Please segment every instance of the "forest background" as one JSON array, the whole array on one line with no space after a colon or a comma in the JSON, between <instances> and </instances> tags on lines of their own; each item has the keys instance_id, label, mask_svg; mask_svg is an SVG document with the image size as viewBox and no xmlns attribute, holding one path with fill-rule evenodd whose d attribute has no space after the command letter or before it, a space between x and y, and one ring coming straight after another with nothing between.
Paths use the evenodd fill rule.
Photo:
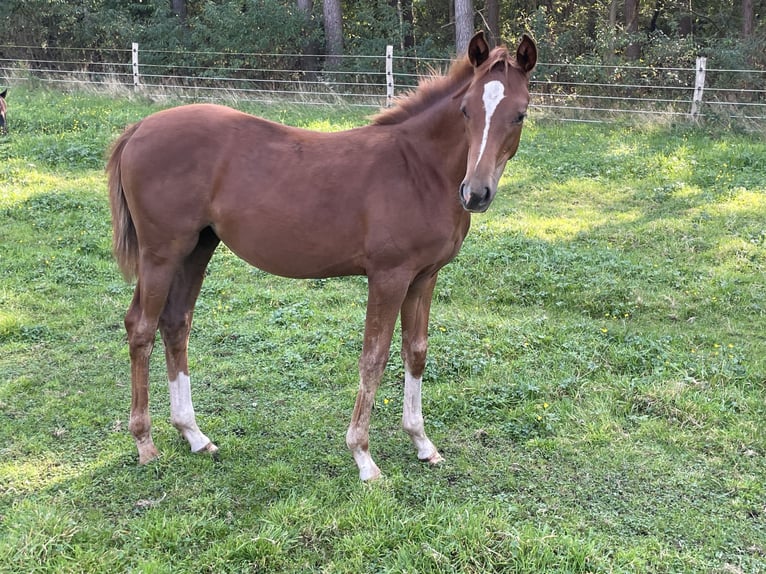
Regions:
<instances>
[{"instance_id":1,"label":"forest background","mask_svg":"<svg viewBox=\"0 0 766 574\"><path fill-rule=\"evenodd\" d=\"M77 2L58 0L4 0L0 5L0 58L49 58L52 48L86 50L88 58L97 62L104 51L130 48L131 42L139 42L143 49L172 54L174 66L180 64L178 52L209 54L210 64L234 65L238 54L264 52L292 57L295 66L314 69L343 66L341 55L380 55L392 43L400 56L445 58L461 52L474 30L485 28L492 42L513 41L526 31L538 41L541 61L586 64L639 62L651 65L692 65L698 55L707 56L712 66L724 69L766 69L766 26L763 21L764 0L599 0L584 3L567 0L202 0L85 0Z\"/></svg>"}]
</instances>

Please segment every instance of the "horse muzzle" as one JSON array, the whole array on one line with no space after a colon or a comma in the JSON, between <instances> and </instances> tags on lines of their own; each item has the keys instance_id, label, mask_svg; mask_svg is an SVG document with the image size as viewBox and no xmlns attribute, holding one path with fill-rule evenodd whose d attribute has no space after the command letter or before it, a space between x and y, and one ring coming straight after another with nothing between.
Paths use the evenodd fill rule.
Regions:
<instances>
[{"instance_id":1,"label":"horse muzzle","mask_svg":"<svg viewBox=\"0 0 766 574\"><path fill-rule=\"evenodd\" d=\"M479 183L473 184L466 180L460 184L459 194L461 203L464 209L470 212L477 213L485 212L489 207L495 195L496 187L487 183Z\"/></svg>"}]
</instances>

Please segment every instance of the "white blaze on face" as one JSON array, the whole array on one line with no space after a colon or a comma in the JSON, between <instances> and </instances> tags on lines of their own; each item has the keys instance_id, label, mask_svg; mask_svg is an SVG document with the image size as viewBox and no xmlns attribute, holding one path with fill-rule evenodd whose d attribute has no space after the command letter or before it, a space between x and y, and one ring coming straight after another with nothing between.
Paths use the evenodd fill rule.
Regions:
<instances>
[{"instance_id":1,"label":"white blaze on face","mask_svg":"<svg viewBox=\"0 0 766 574\"><path fill-rule=\"evenodd\" d=\"M481 145L474 169L478 166L484 153L488 138L492 117L498 105L504 97L504 86L501 81L494 80L485 84L482 98L485 112L485 122Z\"/></svg>"}]
</instances>

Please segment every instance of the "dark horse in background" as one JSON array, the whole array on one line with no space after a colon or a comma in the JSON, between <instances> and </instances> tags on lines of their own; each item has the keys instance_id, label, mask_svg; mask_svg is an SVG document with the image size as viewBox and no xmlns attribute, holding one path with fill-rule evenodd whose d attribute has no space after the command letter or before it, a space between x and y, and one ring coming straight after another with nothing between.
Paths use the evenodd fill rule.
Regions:
<instances>
[{"instance_id":1,"label":"dark horse in background","mask_svg":"<svg viewBox=\"0 0 766 574\"><path fill-rule=\"evenodd\" d=\"M443 459L425 433L421 404L421 384L426 358L429 312L438 270L455 257L469 229L472 212L484 212L492 201L505 165L517 150L529 102L528 80L537 58L535 43L525 35L513 56L504 46L490 50L481 32L471 40L466 57L454 62L448 74L423 81L417 90L374 118L370 125L338 133L319 133L285 126L217 105L190 105L155 113L127 129L114 145L107 165L116 258L126 278L138 277L133 299L125 318L131 361L132 402L129 427L136 441L140 464L159 456L151 435L148 387L149 361L158 327L163 338L169 384L171 421L195 451L216 454L218 449L198 427L192 405L187 350L193 312L209 260L221 240L240 258L269 273L295 278L367 275L368 299L362 351L359 361L360 385L346 439L363 481L381 475L368 450L369 427L374 398L385 368L397 316L401 315L404 376L403 424L421 460L436 463Z\"/></svg>"},{"instance_id":2,"label":"dark horse in background","mask_svg":"<svg viewBox=\"0 0 766 574\"><path fill-rule=\"evenodd\" d=\"M8 133L7 126L7 122L6 118L7 106L6 100L7 94L7 87L0 95L0 134L4 135Z\"/></svg>"}]
</instances>

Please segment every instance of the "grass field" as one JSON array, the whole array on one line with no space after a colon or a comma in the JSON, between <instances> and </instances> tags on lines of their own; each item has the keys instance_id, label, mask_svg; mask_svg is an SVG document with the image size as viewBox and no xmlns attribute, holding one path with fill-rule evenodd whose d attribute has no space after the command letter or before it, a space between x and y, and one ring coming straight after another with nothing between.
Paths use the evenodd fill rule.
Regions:
<instances>
[{"instance_id":1,"label":"grass field","mask_svg":"<svg viewBox=\"0 0 766 574\"><path fill-rule=\"evenodd\" d=\"M301 282L275 278L248 267L223 248L215 255L197 309L189 353L198 422L221 449L221 462L193 455L168 422L168 393L161 348L156 348L152 368L154 437L163 457L141 468L126 424L130 398L129 361L122 320L132 292L113 264L103 162L105 150L124 125L160 108L146 101L13 88L8 98L10 135L0 139L0 572L327 572L766 573L766 144L763 137L680 126L599 126L530 121L517 156L509 164L491 212L476 217L461 255L441 273L434 301L424 395L425 426L447 461L433 468L419 464L400 426L403 376L397 339L375 408L370 447L386 478L362 485L344 440L356 390L366 288L364 277ZM248 111L296 125L332 131L364 122L360 112L319 108L249 107Z\"/></svg>"}]
</instances>

